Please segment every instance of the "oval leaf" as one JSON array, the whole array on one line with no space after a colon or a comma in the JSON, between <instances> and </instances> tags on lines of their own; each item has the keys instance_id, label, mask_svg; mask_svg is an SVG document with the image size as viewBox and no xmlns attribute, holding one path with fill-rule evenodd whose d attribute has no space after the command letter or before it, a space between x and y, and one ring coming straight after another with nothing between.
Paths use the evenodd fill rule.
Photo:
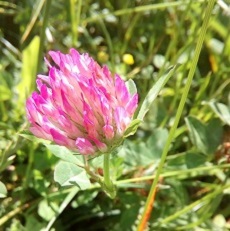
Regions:
<instances>
[{"instance_id":1,"label":"oval leaf","mask_svg":"<svg viewBox=\"0 0 230 231\"><path fill-rule=\"evenodd\" d=\"M7 196L7 190L5 185L0 181L0 198L3 198Z\"/></svg>"},{"instance_id":2,"label":"oval leaf","mask_svg":"<svg viewBox=\"0 0 230 231\"><path fill-rule=\"evenodd\" d=\"M83 165L83 159L82 155L74 155L73 152L66 148L67 147L56 145L52 145L46 144L46 146L50 151L53 154L57 157L63 160L64 161L72 163L78 165Z\"/></svg>"},{"instance_id":3,"label":"oval leaf","mask_svg":"<svg viewBox=\"0 0 230 231\"><path fill-rule=\"evenodd\" d=\"M74 164L63 161L60 161L56 166L54 172L54 180L60 184L61 186L65 186L76 185L82 190L89 188L91 185L91 184L87 175L84 169L81 168Z\"/></svg>"},{"instance_id":4,"label":"oval leaf","mask_svg":"<svg viewBox=\"0 0 230 231\"><path fill-rule=\"evenodd\" d=\"M225 105L225 104L214 102L210 102L209 104L211 108L217 115L222 121L230 126L230 108Z\"/></svg>"},{"instance_id":5,"label":"oval leaf","mask_svg":"<svg viewBox=\"0 0 230 231\"><path fill-rule=\"evenodd\" d=\"M190 138L194 146L200 151L204 154L213 154L216 150L218 146L220 143L222 136L222 128L219 120L215 119L211 120L207 126L197 119L194 117L190 116L185 119L185 120L188 127Z\"/></svg>"}]
</instances>

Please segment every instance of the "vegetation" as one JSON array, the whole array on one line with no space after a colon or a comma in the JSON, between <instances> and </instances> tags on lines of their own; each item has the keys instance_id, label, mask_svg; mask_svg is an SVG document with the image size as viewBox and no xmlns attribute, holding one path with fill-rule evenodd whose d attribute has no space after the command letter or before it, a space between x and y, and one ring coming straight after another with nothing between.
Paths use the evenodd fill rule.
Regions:
<instances>
[{"instance_id":1,"label":"vegetation","mask_svg":"<svg viewBox=\"0 0 230 231\"><path fill-rule=\"evenodd\" d=\"M183 230L224 231L230 229L230 182L229 178L230 154L230 10L228 1L200 0L163 1L139 0L134 1L116 0L99 1L84 0L55 1L47 0L0 1L0 176L0 230L15 231L109 230L113 231L144 230L141 226L146 218L147 226L146 230ZM74 170L69 171L68 150L48 143L33 136L28 130L29 126L25 113L25 101L36 88L36 74L48 72L43 57L51 50L59 50L66 54L72 46L82 53L87 52L102 65L107 65L113 72L121 75L124 80L132 79L136 84L139 97L139 118L143 119L135 134L128 137L117 153L112 155L110 162L111 167L110 172L118 190L115 199L111 199L93 182L79 180L87 177ZM90 163L95 172L103 175L101 157L91 159ZM150 208L150 217L145 213ZM71 180L74 176L75 185Z\"/></svg>"}]
</instances>

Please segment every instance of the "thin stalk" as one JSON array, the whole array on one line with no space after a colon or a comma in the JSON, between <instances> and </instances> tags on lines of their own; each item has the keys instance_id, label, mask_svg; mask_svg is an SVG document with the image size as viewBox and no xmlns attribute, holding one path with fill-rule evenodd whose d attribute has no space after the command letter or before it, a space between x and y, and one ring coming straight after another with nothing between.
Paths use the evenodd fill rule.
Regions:
<instances>
[{"instance_id":1,"label":"thin stalk","mask_svg":"<svg viewBox=\"0 0 230 231\"><path fill-rule=\"evenodd\" d=\"M9 220L13 217L19 213L20 213L24 210L28 208L30 205L29 203L26 203L18 207L16 207L16 208L12 210L4 216L3 215L0 219L0 227Z\"/></svg>"},{"instance_id":2,"label":"thin stalk","mask_svg":"<svg viewBox=\"0 0 230 231\"><path fill-rule=\"evenodd\" d=\"M170 128L169 136L164 147L164 148L159 166L157 170L156 175L152 184L146 203L144 209L144 211L141 217L137 230L139 231L143 231L142 227L146 227L146 222L143 226L143 223L147 221L146 220L147 215L150 206L152 206L151 202L151 198L152 198L160 176L160 174L163 168L168 152L176 131L179 122L182 114L183 110L188 94L194 75L201 50L209 22L209 20L211 16L212 10L214 6L215 0L210 0L205 11L205 15L202 27L200 32L195 50L194 58L193 58L186 83L183 92L176 115L174 123L171 129Z\"/></svg>"},{"instance_id":3,"label":"thin stalk","mask_svg":"<svg viewBox=\"0 0 230 231\"><path fill-rule=\"evenodd\" d=\"M47 26L49 13L50 8L52 0L47 0L45 5L43 21L42 27L40 33L40 40L39 49L37 65L37 69L36 73L38 73L40 71L41 67L42 55L44 47L45 39L45 31Z\"/></svg>"},{"instance_id":4,"label":"thin stalk","mask_svg":"<svg viewBox=\"0 0 230 231\"><path fill-rule=\"evenodd\" d=\"M185 213L189 212L190 211L196 206L203 203L209 203L212 199L217 197L217 195L221 193L226 189L230 187L230 185L228 184L222 187L218 187L211 193L210 193L198 200L185 207L179 211L168 217L160 221L160 224L165 224L177 218Z\"/></svg>"},{"instance_id":5,"label":"thin stalk","mask_svg":"<svg viewBox=\"0 0 230 231\"><path fill-rule=\"evenodd\" d=\"M181 5L189 4L190 2L191 1L186 1L182 0L184 1L178 1L161 3L151 4L142 6L138 6L133 8L128 8L115 11L113 13L114 16L118 16L130 14L139 13L139 12L142 13L147 11L160 10L167 8L180 6ZM84 19L84 23L88 23L92 22L97 21L100 19L102 19L109 15L111 13L106 13L102 14L99 14L95 16L88 18L85 21ZM195 2L196 3L203 2L206 0L198 0L193 2Z\"/></svg>"},{"instance_id":6,"label":"thin stalk","mask_svg":"<svg viewBox=\"0 0 230 231\"><path fill-rule=\"evenodd\" d=\"M115 71L115 66L114 53L112 40L109 33L103 20L99 20L99 23L106 39L109 49L109 51L111 62L111 67L113 74Z\"/></svg>"},{"instance_id":7,"label":"thin stalk","mask_svg":"<svg viewBox=\"0 0 230 231\"><path fill-rule=\"evenodd\" d=\"M104 172L104 189L109 196L113 199L116 195L116 191L115 186L111 180L110 175L110 155L109 153L105 153L104 156L104 167L103 165L104 169L103 168Z\"/></svg>"},{"instance_id":8,"label":"thin stalk","mask_svg":"<svg viewBox=\"0 0 230 231\"><path fill-rule=\"evenodd\" d=\"M79 188L77 187L75 187L65 198L64 200L60 206L54 217L50 220L47 226L44 230L44 231L48 231L51 230L52 227L55 222L60 214L62 213L69 204L79 191Z\"/></svg>"},{"instance_id":9,"label":"thin stalk","mask_svg":"<svg viewBox=\"0 0 230 231\"><path fill-rule=\"evenodd\" d=\"M87 156L83 156L84 164L84 168L87 173L93 180L97 182L101 185L103 185L102 181L102 177L99 177L101 176L95 174L95 173L90 170L90 167Z\"/></svg>"},{"instance_id":10,"label":"thin stalk","mask_svg":"<svg viewBox=\"0 0 230 231\"><path fill-rule=\"evenodd\" d=\"M25 199L24 195L25 197L24 193L25 195L25 191L28 187L28 185L31 175L32 175L31 172L33 166L34 160L34 151L35 147L34 146L36 145L32 144L32 147L30 147L28 155L28 162L26 170L25 176L22 187L21 196L21 200L23 203Z\"/></svg>"},{"instance_id":11,"label":"thin stalk","mask_svg":"<svg viewBox=\"0 0 230 231\"><path fill-rule=\"evenodd\" d=\"M70 8L69 6L70 14L71 25L72 37L72 45L75 46L76 46L77 40L77 30L76 21L75 6L75 0L69 0L69 2Z\"/></svg>"},{"instance_id":12,"label":"thin stalk","mask_svg":"<svg viewBox=\"0 0 230 231\"><path fill-rule=\"evenodd\" d=\"M70 8L71 27L72 35L72 45L75 47L77 47L78 35L78 27L80 22L81 8L82 4L82 0L78 0L77 8L77 12L75 14L75 0L69 0Z\"/></svg>"},{"instance_id":13,"label":"thin stalk","mask_svg":"<svg viewBox=\"0 0 230 231\"><path fill-rule=\"evenodd\" d=\"M43 6L45 2L45 0L38 1L38 4L36 5L34 13L32 15L31 19L24 32L21 38L20 43L23 44L28 37L32 30L38 18Z\"/></svg>"},{"instance_id":14,"label":"thin stalk","mask_svg":"<svg viewBox=\"0 0 230 231\"><path fill-rule=\"evenodd\" d=\"M82 0L78 0L77 10L76 17L76 43L78 40L78 29L80 22L81 13L82 5Z\"/></svg>"},{"instance_id":15,"label":"thin stalk","mask_svg":"<svg viewBox=\"0 0 230 231\"><path fill-rule=\"evenodd\" d=\"M197 176L206 175L208 172L208 175L212 175L217 173L218 170L222 169L226 169L230 168L230 164L221 164L223 165L207 166L203 166L195 168L188 169L182 170L178 170L174 171L166 172L160 174L160 178L178 177L180 179L185 179L187 175L191 175L192 173L192 177ZM147 181L152 180L157 177L156 176L154 173L154 175L148 176L139 177L135 178L128 179L116 181L115 184L118 186L123 184L140 182L143 181Z\"/></svg>"}]
</instances>

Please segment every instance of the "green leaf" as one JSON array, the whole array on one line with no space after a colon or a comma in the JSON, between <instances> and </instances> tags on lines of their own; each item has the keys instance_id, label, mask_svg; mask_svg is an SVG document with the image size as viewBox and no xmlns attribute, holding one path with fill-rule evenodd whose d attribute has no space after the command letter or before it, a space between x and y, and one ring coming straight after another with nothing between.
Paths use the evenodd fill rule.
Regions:
<instances>
[{"instance_id":1,"label":"green leaf","mask_svg":"<svg viewBox=\"0 0 230 231\"><path fill-rule=\"evenodd\" d=\"M223 122L229 125L230 125L230 107L226 106L225 104L214 102L210 102L209 105L211 108Z\"/></svg>"},{"instance_id":2,"label":"green leaf","mask_svg":"<svg viewBox=\"0 0 230 231\"><path fill-rule=\"evenodd\" d=\"M83 159L82 155L74 155L73 152L66 148L67 147L56 145L52 145L46 144L46 146L51 152L53 154L57 157L63 160L64 161L78 165L83 165Z\"/></svg>"},{"instance_id":3,"label":"green leaf","mask_svg":"<svg viewBox=\"0 0 230 231\"><path fill-rule=\"evenodd\" d=\"M60 184L61 186L65 186L76 185L82 190L89 188L91 185L91 184L87 175L84 169L81 168L74 164L63 161L60 161L56 166L54 172L54 180Z\"/></svg>"},{"instance_id":4,"label":"green leaf","mask_svg":"<svg viewBox=\"0 0 230 231\"><path fill-rule=\"evenodd\" d=\"M199 166L204 165L205 161L206 163L207 158L206 156L199 153L191 152L187 152L185 156L185 160L187 168L195 168Z\"/></svg>"},{"instance_id":5,"label":"green leaf","mask_svg":"<svg viewBox=\"0 0 230 231\"><path fill-rule=\"evenodd\" d=\"M145 115L148 111L152 103L156 98L161 90L167 82L169 79L173 74L177 66L173 66L175 67L170 68L164 75L159 78L159 79L153 86L148 93L142 104L137 117L138 119L143 120L143 119Z\"/></svg>"},{"instance_id":6,"label":"green leaf","mask_svg":"<svg viewBox=\"0 0 230 231\"><path fill-rule=\"evenodd\" d=\"M25 230L41 231L42 229L45 225L45 224L38 221L34 215L28 215L24 218L26 218L26 223Z\"/></svg>"},{"instance_id":7,"label":"green leaf","mask_svg":"<svg viewBox=\"0 0 230 231\"><path fill-rule=\"evenodd\" d=\"M130 80L126 81L126 83L125 83L127 87L130 94L133 95L136 93L137 93L137 89L135 84L133 80L132 79L128 79Z\"/></svg>"},{"instance_id":8,"label":"green leaf","mask_svg":"<svg viewBox=\"0 0 230 231\"><path fill-rule=\"evenodd\" d=\"M38 213L44 220L48 221L52 219L56 214L58 210L58 206L57 203L49 201L48 202L45 198L45 200L42 200L39 204L38 209Z\"/></svg>"},{"instance_id":9,"label":"green leaf","mask_svg":"<svg viewBox=\"0 0 230 231\"><path fill-rule=\"evenodd\" d=\"M219 120L215 119L211 120L207 126L205 125L200 121L194 117L188 116L185 120L189 130L189 134L192 142L196 148L204 154L213 154L216 150L218 146L220 143L222 136L222 127Z\"/></svg>"},{"instance_id":10,"label":"green leaf","mask_svg":"<svg viewBox=\"0 0 230 231\"><path fill-rule=\"evenodd\" d=\"M159 128L154 131L153 135L149 137L149 139L145 142L140 142L136 143L131 141L126 140L124 144L124 146L118 154L122 157L124 158L124 162L129 166L146 165L148 165L154 162L156 163L161 157L164 146L168 135L168 131L165 129Z\"/></svg>"},{"instance_id":11,"label":"green leaf","mask_svg":"<svg viewBox=\"0 0 230 231\"><path fill-rule=\"evenodd\" d=\"M3 198L7 196L7 190L5 185L0 181L0 198Z\"/></svg>"},{"instance_id":12,"label":"green leaf","mask_svg":"<svg viewBox=\"0 0 230 231\"><path fill-rule=\"evenodd\" d=\"M158 128L157 128L149 138L146 143L146 144L149 149L151 154L150 158L157 160L160 159L168 136L168 131L166 129Z\"/></svg>"},{"instance_id":13,"label":"green leaf","mask_svg":"<svg viewBox=\"0 0 230 231\"><path fill-rule=\"evenodd\" d=\"M127 137L132 135L135 134L136 131L138 127L141 122L141 120L139 119L134 119L130 124L126 130L124 134L124 137Z\"/></svg>"},{"instance_id":14,"label":"green leaf","mask_svg":"<svg viewBox=\"0 0 230 231\"><path fill-rule=\"evenodd\" d=\"M5 87L7 86L0 85L0 102L3 101L9 100L11 98L12 94L9 88Z\"/></svg>"},{"instance_id":15,"label":"green leaf","mask_svg":"<svg viewBox=\"0 0 230 231\"><path fill-rule=\"evenodd\" d=\"M24 103L26 98L31 92L35 87L35 83L37 64L38 55L40 39L38 36L35 36L28 46L23 50L22 55L22 64L23 62L22 71L22 78L20 82L17 87L17 91L19 96L19 100L18 107L20 107L25 104Z\"/></svg>"},{"instance_id":16,"label":"green leaf","mask_svg":"<svg viewBox=\"0 0 230 231\"><path fill-rule=\"evenodd\" d=\"M29 134L27 132L23 132L19 134L19 136L24 137L24 138L36 143L41 143L45 145L51 143L51 141L36 137L36 136Z\"/></svg>"}]
</instances>

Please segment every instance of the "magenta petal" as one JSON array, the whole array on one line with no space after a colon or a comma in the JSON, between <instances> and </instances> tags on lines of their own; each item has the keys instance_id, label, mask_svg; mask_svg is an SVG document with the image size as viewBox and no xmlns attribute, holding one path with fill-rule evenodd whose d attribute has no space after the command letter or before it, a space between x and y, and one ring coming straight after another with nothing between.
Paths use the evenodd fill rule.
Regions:
<instances>
[{"instance_id":1,"label":"magenta petal","mask_svg":"<svg viewBox=\"0 0 230 231\"><path fill-rule=\"evenodd\" d=\"M42 127L35 125L34 127L30 127L30 131L36 136L43 139L47 139L51 140L50 139L52 140L52 136L44 131L42 128Z\"/></svg>"},{"instance_id":2,"label":"magenta petal","mask_svg":"<svg viewBox=\"0 0 230 231\"><path fill-rule=\"evenodd\" d=\"M34 123L41 124L42 122L42 116L40 112L38 110L35 105L34 99L32 97L27 100L26 105L27 116L29 120L32 124Z\"/></svg>"},{"instance_id":3,"label":"magenta petal","mask_svg":"<svg viewBox=\"0 0 230 231\"><path fill-rule=\"evenodd\" d=\"M115 120L117 127L119 136L120 135L122 135L127 127L131 120L126 111L123 107L117 107L115 110L114 115Z\"/></svg>"},{"instance_id":4,"label":"magenta petal","mask_svg":"<svg viewBox=\"0 0 230 231\"><path fill-rule=\"evenodd\" d=\"M76 145L80 153L84 155L94 154L96 150L94 146L92 145L90 141L84 138L77 138L76 141Z\"/></svg>"},{"instance_id":5,"label":"magenta petal","mask_svg":"<svg viewBox=\"0 0 230 231\"><path fill-rule=\"evenodd\" d=\"M37 78L50 85L50 80L49 76L41 75L42 74L38 75L37 74Z\"/></svg>"},{"instance_id":6,"label":"magenta petal","mask_svg":"<svg viewBox=\"0 0 230 231\"><path fill-rule=\"evenodd\" d=\"M132 116L136 109L138 105L138 95L136 94L135 93L129 101L125 108L126 108L126 110L129 114L130 115Z\"/></svg>"},{"instance_id":7,"label":"magenta petal","mask_svg":"<svg viewBox=\"0 0 230 231\"><path fill-rule=\"evenodd\" d=\"M114 130L113 126L109 125L105 125L103 128L103 133L104 131L105 137L109 140L111 140L114 136Z\"/></svg>"},{"instance_id":8,"label":"magenta petal","mask_svg":"<svg viewBox=\"0 0 230 231\"><path fill-rule=\"evenodd\" d=\"M56 130L52 128L50 130L50 134L52 135L54 142L55 142L60 145L66 145L68 144L67 139L68 138Z\"/></svg>"},{"instance_id":9,"label":"magenta petal","mask_svg":"<svg viewBox=\"0 0 230 231\"><path fill-rule=\"evenodd\" d=\"M127 101L128 103L129 98L129 94L126 86L124 81L119 77L121 76L116 75L115 78L115 85L116 93L118 101L123 105L121 106L126 105Z\"/></svg>"},{"instance_id":10,"label":"magenta petal","mask_svg":"<svg viewBox=\"0 0 230 231\"><path fill-rule=\"evenodd\" d=\"M60 64L60 52L59 51L55 52L57 51L49 51L49 54L55 63L59 66Z\"/></svg>"},{"instance_id":11,"label":"magenta petal","mask_svg":"<svg viewBox=\"0 0 230 231\"><path fill-rule=\"evenodd\" d=\"M103 143L98 140L99 139L93 138L91 137L90 139L95 143L98 149L102 152L106 152L107 151L107 147L106 144Z\"/></svg>"},{"instance_id":12,"label":"magenta petal","mask_svg":"<svg viewBox=\"0 0 230 231\"><path fill-rule=\"evenodd\" d=\"M74 49L72 49L74 48L70 49L70 53L72 57L73 61L74 64L78 64L80 58L80 54Z\"/></svg>"}]
</instances>

